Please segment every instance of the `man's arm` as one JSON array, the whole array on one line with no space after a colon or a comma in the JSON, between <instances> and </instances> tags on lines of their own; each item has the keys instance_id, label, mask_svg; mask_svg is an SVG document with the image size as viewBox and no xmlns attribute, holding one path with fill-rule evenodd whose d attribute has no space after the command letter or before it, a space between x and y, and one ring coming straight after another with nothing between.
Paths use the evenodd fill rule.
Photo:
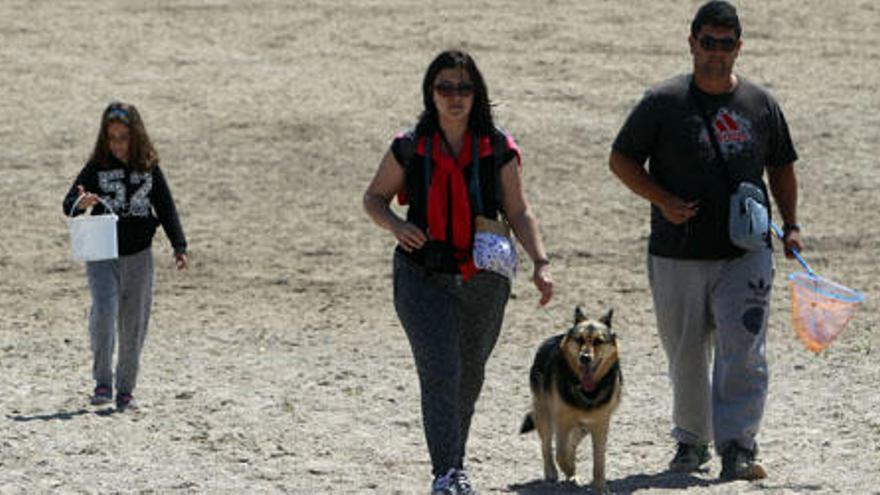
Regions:
<instances>
[{"instance_id":1,"label":"man's arm","mask_svg":"<svg viewBox=\"0 0 880 495\"><path fill-rule=\"evenodd\" d=\"M635 160L617 151L612 151L609 160L610 170L634 193L646 199L658 207L665 218L673 224L682 224L697 214L698 206L697 201L687 202L670 193L664 188L653 180L643 166Z\"/></svg>"},{"instance_id":2,"label":"man's arm","mask_svg":"<svg viewBox=\"0 0 880 495\"><path fill-rule=\"evenodd\" d=\"M797 182L794 170L794 163L790 163L786 165L775 167L768 167L767 171L770 189L780 213L784 224L792 225L797 224L797 217L796 213L797 201Z\"/></svg>"},{"instance_id":3,"label":"man's arm","mask_svg":"<svg viewBox=\"0 0 880 495\"><path fill-rule=\"evenodd\" d=\"M783 221L783 242L787 259L793 258L792 248L800 251L802 247L800 235L800 229L797 223L797 204L798 196L796 175L794 169L794 161L785 165L767 168L769 187Z\"/></svg>"}]
</instances>

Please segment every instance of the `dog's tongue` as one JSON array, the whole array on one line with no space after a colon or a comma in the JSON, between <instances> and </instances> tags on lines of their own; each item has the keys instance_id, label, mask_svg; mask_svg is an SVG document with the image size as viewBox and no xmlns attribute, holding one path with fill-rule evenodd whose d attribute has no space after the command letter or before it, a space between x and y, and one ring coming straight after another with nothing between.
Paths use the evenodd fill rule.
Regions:
<instances>
[{"instance_id":1,"label":"dog's tongue","mask_svg":"<svg viewBox=\"0 0 880 495\"><path fill-rule=\"evenodd\" d=\"M591 392L595 389L596 385L594 381L592 376L591 367L585 365L581 372L581 388L587 392Z\"/></svg>"}]
</instances>

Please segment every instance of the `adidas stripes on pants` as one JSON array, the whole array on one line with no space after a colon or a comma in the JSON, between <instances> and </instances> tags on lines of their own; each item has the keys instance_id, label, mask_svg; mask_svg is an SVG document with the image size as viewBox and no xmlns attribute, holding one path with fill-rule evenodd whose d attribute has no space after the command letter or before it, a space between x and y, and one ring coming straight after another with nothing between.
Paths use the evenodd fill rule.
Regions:
<instances>
[{"instance_id":1,"label":"adidas stripes on pants","mask_svg":"<svg viewBox=\"0 0 880 495\"><path fill-rule=\"evenodd\" d=\"M707 444L714 440L716 450L730 442L737 442L744 449L754 449L764 410L768 388L769 373L765 352L770 299L774 270L771 249L746 252L740 257L724 260L684 260L648 255L648 270L659 334L668 360L668 368L673 390L673 436L677 441L690 444Z\"/></svg>"}]
</instances>

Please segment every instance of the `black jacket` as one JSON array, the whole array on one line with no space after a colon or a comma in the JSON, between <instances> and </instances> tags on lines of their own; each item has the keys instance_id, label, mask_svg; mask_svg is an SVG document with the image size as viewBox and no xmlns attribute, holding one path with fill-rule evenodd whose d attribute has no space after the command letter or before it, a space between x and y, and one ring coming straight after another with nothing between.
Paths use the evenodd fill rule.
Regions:
<instances>
[{"instance_id":1,"label":"black jacket","mask_svg":"<svg viewBox=\"0 0 880 495\"><path fill-rule=\"evenodd\" d=\"M113 158L109 167L102 167L90 162L86 164L77 177L63 201L63 213L69 216L78 196L78 186L82 185L87 192L98 194L119 218L117 228L118 250L120 255L131 255L149 247L158 225L161 224L170 241L175 253L185 253L187 246L185 237L171 193L163 174L158 165L148 172L142 173L132 171L120 161ZM98 203L92 210L92 214L104 214L107 210L102 203ZM72 215L79 215L84 211L78 208Z\"/></svg>"}]
</instances>

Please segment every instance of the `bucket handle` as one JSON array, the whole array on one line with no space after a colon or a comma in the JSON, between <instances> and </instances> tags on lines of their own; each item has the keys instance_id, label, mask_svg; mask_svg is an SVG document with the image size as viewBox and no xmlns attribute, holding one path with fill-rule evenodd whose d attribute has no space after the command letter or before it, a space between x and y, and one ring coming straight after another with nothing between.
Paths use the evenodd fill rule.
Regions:
<instances>
[{"instance_id":1,"label":"bucket handle","mask_svg":"<svg viewBox=\"0 0 880 495\"><path fill-rule=\"evenodd\" d=\"M792 248L791 250L794 256L802 267L803 267L810 276L815 278L817 276L810 267L805 260L800 254L796 248ZM779 239L782 240L784 235L780 228L776 224L771 222L771 226L773 230Z\"/></svg>"},{"instance_id":2,"label":"bucket handle","mask_svg":"<svg viewBox=\"0 0 880 495\"><path fill-rule=\"evenodd\" d=\"M85 196L85 194L79 196L73 204L68 214L68 218L72 218L73 214L76 210L76 207L79 203ZM104 199L97 195L97 198L103 205L109 214L115 214L111 206Z\"/></svg>"}]
</instances>

